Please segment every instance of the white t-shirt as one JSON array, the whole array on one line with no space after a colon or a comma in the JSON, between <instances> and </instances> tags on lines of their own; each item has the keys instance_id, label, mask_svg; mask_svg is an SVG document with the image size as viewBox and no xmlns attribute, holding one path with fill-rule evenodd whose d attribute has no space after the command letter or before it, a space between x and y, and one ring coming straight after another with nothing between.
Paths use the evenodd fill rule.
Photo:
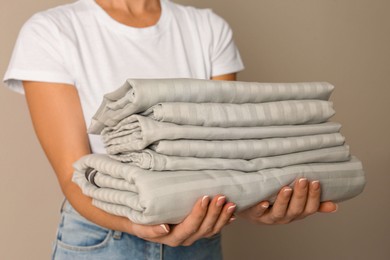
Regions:
<instances>
[{"instance_id":1,"label":"white t-shirt","mask_svg":"<svg viewBox=\"0 0 390 260\"><path fill-rule=\"evenodd\" d=\"M80 0L74 3L60 6L33 15L23 26L18 37L10 63L3 80L13 90L23 93L22 80L73 84L77 89L80 97L86 125L89 126L91 119L102 100L103 95L121 86L127 78L190 78L209 79L214 76L236 72L243 69L243 64L232 37L232 31L226 22L209 9L200 9L179 5L166 0L161 0L162 14L157 24L144 28L137 28L124 25L111 18L94 0ZM103 144L99 136L89 135L92 153L105 153Z\"/></svg>"}]
</instances>

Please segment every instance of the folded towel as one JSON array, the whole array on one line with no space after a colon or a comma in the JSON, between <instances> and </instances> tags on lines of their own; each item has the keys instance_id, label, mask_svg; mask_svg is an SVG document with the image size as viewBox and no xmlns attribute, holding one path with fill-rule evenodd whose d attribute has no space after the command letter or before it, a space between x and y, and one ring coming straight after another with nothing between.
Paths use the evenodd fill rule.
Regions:
<instances>
[{"instance_id":1,"label":"folded towel","mask_svg":"<svg viewBox=\"0 0 390 260\"><path fill-rule=\"evenodd\" d=\"M349 148L348 146L337 146L335 147L313 150L302 152L292 153L276 156L255 158L250 160L236 159L213 158L180 157L163 155L147 149L139 152L135 152L125 155L127 156L117 155L110 155L110 157L116 160L136 166L144 169L156 171L198 170L234 170L246 172L252 172L267 168L284 167L297 164L324 162L336 162L345 161L350 159Z\"/></svg>"},{"instance_id":2,"label":"folded towel","mask_svg":"<svg viewBox=\"0 0 390 260\"><path fill-rule=\"evenodd\" d=\"M323 134L281 138L250 139L248 140L224 140L220 141L208 140L161 140L149 146L148 148L160 154L175 156L206 158L244 159L247 160L262 157L272 156L305 151L337 146L344 144L345 138L339 133L332 133L330 134ZM128 153L120 153L117 158L126 158Z\"/></svg>"},{"instance_id":3,"label":"folded towel","mask_svg":"<svg viewBox=\"0 0 390 260\"><path fill-rule=\"evenodd\" d=\"M75 172L72 180L79 185L85 195L93 198L93 204L112 214L128 217L133 222L143 224L174 223L180 223L190 211L196 200L204 195L214 196L218 194L225 194L228 200L237 204L237 210L240 211L253 205L259 201L273 199L283 185L293 185L294 180L299 177L305 177L311 180L320 180L322 189L321 201L331 200L336 202L354 197L362 191L365 183L364 175L360 161L354 157L350 161L335 163L318 163L297 165L280 168L273 168L247 173L229 170L180 171L162 172L145 170L118 162L105 155L94 155L86 155L74 164ZM96 186L87 181L85 172L93 174L94 178L87 176Z\"/></svg>"},{"instance_id":4,"label":"folded towel","mask_svg":"<svg viewBox=\"0 0 390 260\"><path fill-rule=\"evenodd\" d=\"M193 139L194 140L226 140L249 139L258 139L280 137L287 137L334 133L338 132L341 124L330 122L320 124L304 125L293 125L254 127L228 127L230 128L180 125L162 122L158 122L149 118L137 115L133 115L121 121L116 127L108 127L103 130L102 136L108 154L115 154L123 152L138 151L143 149L155 142L162 140Z\"/></svg>"},{"instance_id":5,"label":"folded towel","mask_svg":"<svg viewBox=\"0 0 390 260\"><path fill-rule=\"evenodd\" d=\"M113 126L123 119L133 114L143 112L155 105L166 102L212 103L231 103L235 104L268 102L272 101L314 99L328 100L331 93L334 87L331 84L323 82L303 83L264 83L250 82L228 81L219 81L195 79L128 79L123 86L112 92L105 95L99 109L93 117L91 124L88 130L90 134L99 134L105 126Z\"/></svg>"},{"instance_id":6,"label":"folded towel","mask_svg":"<svg viewBox=\"0 0 390 260\"><path fill-rule=\"evenodd\" d=\"M183 125L191 125L221 127L244 127L286 125L311 124L323 123L335 114L331 102L319 100L291 100L286 101L282 101L262 103L229 104L225 103L161 103L150 108L141 115L148 116L157 121L168 122Z\"/></svg>"}]
</instances>

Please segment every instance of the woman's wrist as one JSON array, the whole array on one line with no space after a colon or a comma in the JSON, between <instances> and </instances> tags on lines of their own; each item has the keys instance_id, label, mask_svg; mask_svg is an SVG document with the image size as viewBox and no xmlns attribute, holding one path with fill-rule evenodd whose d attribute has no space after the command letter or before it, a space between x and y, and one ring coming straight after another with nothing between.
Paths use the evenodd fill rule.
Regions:
<instances>
[{"instance_id":1,"label":"woman's wrist","mask_svg":"<svg viewBox=\"0 0 390 260\"><path fill-rule=\"evenodd\" d=\"M124 232L129 234L134 235L133 228L133 222L127 218L123 217L120 222L119 225L120 223L121 230L118 231Z\"/></svg>"}]
</instances>

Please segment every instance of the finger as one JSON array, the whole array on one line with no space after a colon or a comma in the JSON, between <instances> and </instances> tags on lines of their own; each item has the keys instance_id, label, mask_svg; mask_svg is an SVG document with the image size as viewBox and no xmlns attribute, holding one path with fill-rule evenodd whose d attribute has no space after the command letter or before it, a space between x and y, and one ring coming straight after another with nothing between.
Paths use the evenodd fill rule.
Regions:
<instances>
[{"instance_id":1,"label":"finger","mask_svg":"<svg viewBox=\"0 0 390 260\"><path fill-rule=\"evenodd\" d=\"M338 208L338 205L330 201L326 201L321 203L319 208L318 211L324 213L332 213L337 212Z\"/></svg>"},{"instance_id":2,"label":"finger","mask_svg":"<svg viewBox=\"0 0 390 260\"><path fill-rule=\"evenodd\" d=\"M225 204L222 210L221 209L221 213L214 226L211 230L206 233L200 232L190 237L183 242L183 245L186 246L192 245L194 242L201 238L206 237L211 237L215 235L220 232L224 226L229 224L233 222L236 218L234 215L234 212L236 208L236 204L230 202L226 204ZM202 228L199 229L202 230Z\"/></svg>"},{"instance_id":3,"label":"finger","mask_svg":"<svg viewBox=\"0 0 390 260\"><path fill-rule=\"evenodd\" d=\"M311 215L317 212L320 206L320 194L321 196L320 184L318 180L317 180L310 182L309 187L308 196L305 208L303 212L300 217L303 218L307 216Z\"/></svg>"},{"instance_id":4,"label":"finger","mask_svg":"<svg viewBox=\"0 0 390 260\"><path fill-rule=\"evenodd\" d=\"M145 239L150 239L157 238L168 235L170 231L169 225L165 224L149 226L145 225L141 225L133 223L132 226L132 233L138 237Z\"/></svg>"},{"instance_id":5,"label":"finger","mask_svg":"<svg viewBox=\"0 0 390 260\"><path fill-rule=\"evenodd\" d=\"M221 213L223 207L226 202L226 197L222 195L219 195L214 197L214 199L210 202L207 213L200 227L197 232L188 238L183 242L183 245L190 245L195 241L201 238L205 237L209 237L217 233L214 233L214 228L219 218L225 214ZM227 222L230 217L226 217Z\"/></svg>"},{"instance_id":6,"label":"finger","mask_svg":"<svg viewBox=\"0 0 390 260\"><path fill-rule=\"evenodd\" d=\"M274 224L278 222L284 218L286 214L289 203L292 193L292 188L288 187L284 187L279 193L275 201L275 202L269 212L269 214L264 215L265 223L272 224Z\"/></svg>"},{"instance_id":7,"label":"finger","mask_svg":"<svg viewBox=\"0 0 390 260\"><path fill-rule=\"evenodd\" d=\"M201 226L198 232L201 236L207 234L212 233L214 229L214 227L217 221L221 214L222 209L224 205L226 202L226 197L221 195L219 195L214 198L211 202L208 209L207 213Z\"/></svg>"},{"instance_id":8,"label":"finger","mask_svg":"<svg viewBox=\"0 0 390 260\"><path fill-rule=\"evenodd\" d=\"M177 246L179 245L188 238L197 232L201 225L206 215L210 201L210 196L204 196L196 202L190 214L185 218L183 222L174 227L171 232L169 241L167 244L171 246Z\"/></svg>"},{"instance_id":9,"label":"finger","mask_svg":"<svg viewBox=\"0 0 390 260\"><path fill-rule=\"evenodd\" d=\"M234 215L234 213L236 209L236 204L230 202L226 204L222 210L222 213L218 219L214 227L214 229L212 233L209 235L214 235L220 232L224 226L231 223L236 219Z\"/></svg>"},{"instance_id":10,"label":"finger","mask_svg":"<svg viewBox=\"0 0 390 260\"><path fill-rule=\"evenodd\" d=\"M291 221L292 220L299 216L304 211L306 204L306 203L308 196L308 180L305 178L300 178L299 180L295 182L294 187L294 191L291 198L287 212L287 219Z\"/></svg>"},{"instance_id":11,"label":"finger","mask_svg":"<svg viewBox=\"0 0 390 260\"><path fill-rule=\"evenodd\" d=\"M253 206L251 210L251 215L252 213L253 218L259 218L264 215L265 211L266 212L270 205L268 201L263 201L257 204L258 205Z\"/></svg>"}]
</instances>

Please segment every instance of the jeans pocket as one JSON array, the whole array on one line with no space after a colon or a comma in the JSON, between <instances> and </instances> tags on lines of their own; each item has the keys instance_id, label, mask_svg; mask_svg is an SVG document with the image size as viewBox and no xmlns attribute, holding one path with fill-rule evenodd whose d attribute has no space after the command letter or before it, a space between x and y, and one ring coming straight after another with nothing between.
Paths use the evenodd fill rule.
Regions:
<instances>
[{"instance_id":1,"label":"jeans pocket","mask_svg":"<svg viewBox=\"0 0 390 260\"><path fill-rule=\"evenodd\" d=\"M62 218L58 229L57 238L57 246L64 249L75 251L89 251L96 250L101 248L106 247L112 236L112 231L99 226L89 221L80 215L71 207L71 210L67 209L62 212Z\"/></svg>"}]
</instances>

